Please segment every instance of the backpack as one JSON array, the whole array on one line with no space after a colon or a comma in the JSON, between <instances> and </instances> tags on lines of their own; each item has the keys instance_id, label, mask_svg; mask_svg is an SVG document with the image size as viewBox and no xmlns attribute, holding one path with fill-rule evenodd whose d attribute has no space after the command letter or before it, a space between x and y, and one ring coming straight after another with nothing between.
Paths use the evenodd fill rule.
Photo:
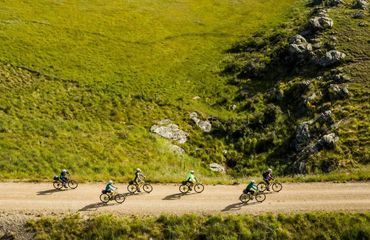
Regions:
<instances>
[{"instance_id":1,"label":"backpack","mask_svg":"<svg viewBox=\"0 0 370 240\"><path fill-rule=\"evenodd\" d=\"M268 170L267 172L264 172L262 176L265 178L267 178L269 174Z\"/></svg>"}]
</instances>

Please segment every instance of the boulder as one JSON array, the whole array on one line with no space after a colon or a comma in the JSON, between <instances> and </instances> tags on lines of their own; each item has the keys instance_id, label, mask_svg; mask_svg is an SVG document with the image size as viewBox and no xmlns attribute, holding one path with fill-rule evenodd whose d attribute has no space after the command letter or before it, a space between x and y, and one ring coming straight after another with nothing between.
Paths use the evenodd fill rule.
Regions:
<instances>
[{"instance_id":1,"label":"boulder","mask_svg":"<svg viewBox=\"0 0 370 240\"><path fill-rule=\"evenodd\" d=\"M213 163L209 164L209 167L211 171L219 172L221 173L225 173L225 168L221 165L217 163Z\"/></svg>"},{"instance_id":2,"label":"boulder","mask_svg":"<svg viewBox=\"0 0 370 240\"><path fill-rule=\"evenodd\" d=\"M321 10L314 16L309 20L309 23L312 28L316 30L323 30L325 29L332 28L334 24L333 20L330 18L325 10Z\"/></svg>"},{"instance_id":3,"label":"boulder","mask_svg":"<svg viewBox=\"0 0 370 240\"><path fill-rule=\"evenodd\" d=\"M158 123L158 125L153 125L150 129L150 131L168 139L174 140L181 144L185 143L187 140L188 133L180 129L179 129L178 125L174 124L169 120L163 120Z\"/></svg>"},{"instance_id":4,"label":"boulder","mask_svg":"<svg viewBox=\"0 0 370 240\"><path fill-rule=\"evenodd\" d=\"M320 114L320 115L317 120L317 122L318 122L322 125L332 126L334 123L333 115L331 110L328 110L324 112Z\"/></svg>"},{"instance_id":5,"label":"boulder","mask_svg":"<svg viewBox=\"0 0 370 240\"><path fill-rule=\"evenodd\" d=\"M198 114L196 112L192 112L191 114L190 112L190 119L192 119L195 123L203 132L207 132L207 133L211 131L212 129L212 125L208 120L204 121L198 118Z\"/></svg>"},{"instance_id":6,"label":"boulder","mask_svg":"<svg viewBox=\"0 0 370 240\"><path fill-rule=\"evenodd\" d=\"M347 55L339 51L335 50L331 50L331 51L326 52L325 56L321 58L318 60L318 64L323 67L327 67L332 65L340 63L346 56Z\"/></svg>"},{"instance_id":7,"label":"boulder","mask_svg":"<svg viewBox=\"0 0 370 240\"><path fill-rule=\"evenodd\" d=\"M312 52L312 45L306 41L306 39L302 36L298 34L298 35L293 36L290 40L289 51L292 54L301 56Z\"/></svg>"},{"instance_id":8,"label":"boulder","mask_svg":"<svg viewBox=\"0 0 370 240\"><path fill-rule=\"evenodd\" d=\"M304 147L308 145L311 139L311 137L309 129L309 124L307 123L303 123L299 125L298 125L296 129L295 141L294 142L294 147L297 152L302 150Z\"/></svg>"},{"instance_id":9,"label":"boulder","mask_svg":"<svg viewBox=\"0 0 370 240\"><path fill-rule=\"evenodd\" d=\"M368 2L365 0L356 0L354 3L353 8L359 9L366 10L368 6Z\"/></svg>"},{"instance_id":10,"label":"boulder","mask_svg":"<svg viewBox=\"0 0 370 240\"><path fill-rule=\"evenodd\" d=\"M170 145L169 146L170 150L175 153L180 154L184 154L185 152L186 151L182 148L176 145L172 144Z\"/></svg>"},{"instance_id":11,"label":"boulder","mask_svg":"<svg viewBox=\"0 0 370 240\"><path fill-rule=\"evenodd\" d=\"M329 96L331 100L345 99L345 98L349 97L349 92L346 86L344 85L334 84L330 84L329 89Z\"/></svg>"},{"instance_id":12,"label":"boulder","mask_svg":"<svg viewBox=\"0 0 370 240\"><path fill-rule=\"evenodd\" d=\"M325 135L318 141L316 145L318 150L327 149L332 149L336 147L336 143L339 139L339 137L337 137L335 133L331 133L326 135Z\"/></svg>"}]
</instances>

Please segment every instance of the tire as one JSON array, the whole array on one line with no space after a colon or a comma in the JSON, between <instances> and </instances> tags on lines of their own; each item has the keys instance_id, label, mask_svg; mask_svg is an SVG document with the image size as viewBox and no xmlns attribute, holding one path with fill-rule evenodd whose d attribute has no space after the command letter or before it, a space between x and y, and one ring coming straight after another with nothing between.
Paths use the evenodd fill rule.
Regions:
<instances>
[{"instance_id":1,"label":"tire","mask_svg":"<svg viewBox=\"0 0 370 240\"><path fill-rule=\"evenodd\" d=\"M63 186L62 182L58 181L54 181L53 184L54 188L60 190L61 190Z\"/></svg>"},{"instance_id":2,"label":"tire","mask_svg":"<svg viewBox=\"0 0 370 240\"><path fill-rule=\"evenodd\" d=\"M147 193L151 193L153 189L153 187L149 184L147 183L143 185L143 190Z\"/></svg>"},{"instance_id":3,"label":"tire","mask_svg":"<svg viewBox=\"0 0 370 240\"><path fill-rule=\"evenodd\" d=\"M257 186L257 187L259 191L259 192L263 192L267 190L267 187L265 182L260 182Z\"/></svg>"},{"instance_id":4,"label":"tire","mask_svg":"<svg viewBox=\"0 0 370 240\"><path fill-rule=\"evenodd\" d=\"M258 193L255 197L256 201L258 202L262 202L266 199L266 195L263 193Z\"/></svg>"},{"instance_id":5,"label":"tire","mask_svg":"<svg viewBox=\"0 0 370 240\"><path fill-rule=\"evenodd\" d=\"M250 197L249 194L246 194L244 193L240 195L239 199L243 204L244 202L244 204L249 202L250 201Z\"/></svg>"},{"instance_id":6,"label":"tire","mask_svg":"<svg viewBox=\"0 0 370 240\"><path fill-rule=\"evenodd\" d=\"M274 192L278 192L282 190L282 188L283 188L281 183L275 182L274 184L273 182L272 189Z\"/></svg>"},{"instance_id":7,"label":"tire","mask_svg":"<svg viewBox=\"0 0 370 240\"><path fill-rule=\"evenodd\" d=\"M181 186L180 184L179 190L181 193L185 193L189 192L190 189L188 185L184 184L182 184Z\"/></svg>"},{"instance_id":8,"label":"tire","mask_svg":"<svg viewBox=\"0 0 370 240\"><path fill-rule=\"evenodd\" d=\"M204 186L201 184L196 184L194 187L195 192L200 193L204 191Z\"/></svg>"},{"instance_id":9,"label":"tire","mask_svg":"<svg viewBox=\"0 0 370 240\"><path fill-rule=\"evenodd\" d=\"M125 200L126 197L122 194L117 194L114 199L115 199L116 202L120 204L122 204Z\"/></svg>"},{"instance_id":10,"label":"tire","mask_svg":"<svg viewBox=\"0 0 370 240\"><path fill-rule=\"evenodd\" d=\"M78 186L78 182L74 181L75 180L71 180L69 181L68 182L68 186L72 189L76 189Z\"/></svg>"},{"instance_id":11,"label":"tire","mask_svg":"<svg viewBox=\"0 0 370 240\"><path fill-rule=\"evenodd\" d=\"M107 194L101 194L100 197L101 202L106 203L108 203L110 200L110 196Z\"/></svg>"},{"instance_id":12,"label":"tire","mask_svg":"<svg viewBox=\"0 0 370 240\"><path fill-rule=\"evenodd\" d=\"M137 186L134 184L129 184L127 187L128 192L132 194L134 194L137 190Z\"/></svg>"}]
</instances>

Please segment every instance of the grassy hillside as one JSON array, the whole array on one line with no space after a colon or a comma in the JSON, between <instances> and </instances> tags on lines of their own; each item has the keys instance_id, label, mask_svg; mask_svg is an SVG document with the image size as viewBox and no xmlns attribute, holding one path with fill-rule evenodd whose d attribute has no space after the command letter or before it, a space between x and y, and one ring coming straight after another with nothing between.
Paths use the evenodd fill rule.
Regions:
<instances>
[{"instance_id":1,"label":"grassy hillside","mask_svg":"<svg viewBox=\"0 0 370 240\"><path fill-rule=\"evenodd\" d=\"M219 63L225 58L224 51L236 40L259 29L273 26L288 19L293 8L301 3L295 0L275 1L271 0L262 2L256 0L234 1L139 1L90 1L86 2L66 1L2 1L0 9L0 87L0 175L4 178L48 178L62 168L67 168L81 179L102 180L112 177L125 180L138 165L153 178L161 180L182 176L187 168L195 168L209 174L201 165L201 159L187 156L179 157L169 150L169 142L149 134L149 127L159 120L169 118L190 133L201 135L189 122L188 115L192 110L223 117L230 115L226 110L209 106L223 95L236 90L225 84L226 80L219 76ZM202 146L184 145L188 153ZM220 161L222 153L214 151L218 158L213 161ZM222 140L210 144L222 145ZM194 96L200 96L200 100L193 100Z\"/></svg>"},{"instance_id":2,"label":"grassy hillside","mask_svg":"<svg viewBox=\"0 0 370 240\"><path fill-rule=\"evenodd\" d=\"M131 217L95 216L89 219L82 220L78 215L67 217L63 219L49 218L43 218L39 220L31 221L27 224L27 228L34 234L34 239L148 239L260 239L365 239L370 239L370 229L369 227L370 217L369 213L307 213L303 214L283 215L285 214L274 215L270 214L257 216L245 215L223 215L201 216L195 215L173 216L147 217L143 218Z\"/></svg>"},{"instance_id":3,"label":"grassy hillside","mask_svg":"<svg viewBox=\"0 0 370 240\"><path fill-rule=\"evenodd\" d=\"M368 22L367 12L362 20L350 18L358 10L352 9L350 1L330 10L329 14L335 23L333 29L322 32L323 50L329 50L334 47L331 40L334 34L337 39L335 47L348 55L341 71L350 76L351 82L347 82L351 97L344 100L333 101L324 96L331 82L318 80L332 75L333 68L300 68L281 58L291 37L304 30L309 17L315 10L302 0L252 0L230 1L207 0L201 1L188 0L178 1L83 1L5 1L0 5L0 175L2 179L46 179L55 174L62 168L67 168L80 180L105 180L109 178L124 181L131 177L134 168L139 167L154 181L179 181L189 168L196 169L204 178L220 176L209 171L207 164L217 162L226 166L228 174L239 177L259 174L261 170L271 166L281 174L297 173L295 166L301 162L291 148L297 125L315 119L325 110L332 110L335 123L335 134L340 137L335 148L323 150L305 160L305 170L298 173L324 173L369 164L369 95L369 61L368 26L359 26L359 21ZM154 135L148 129L162 119L170 119L188 133L188 142L182 145ZM313 83L307 93L321 96L313 102L315 107L303 113L299 88L305 79ZM204 133L190 120L189 113L197 111L202 119L210 119L214 129L209 133ZM187 154L179 155L171 151L171 144L178 144ZM328 131L328 126L314 127L318 138ZM273 89L278 89L282 99L278 101L271 98ZM368 167L364 167L365 176L369 175Z\"/></svg>"}]
</instances>

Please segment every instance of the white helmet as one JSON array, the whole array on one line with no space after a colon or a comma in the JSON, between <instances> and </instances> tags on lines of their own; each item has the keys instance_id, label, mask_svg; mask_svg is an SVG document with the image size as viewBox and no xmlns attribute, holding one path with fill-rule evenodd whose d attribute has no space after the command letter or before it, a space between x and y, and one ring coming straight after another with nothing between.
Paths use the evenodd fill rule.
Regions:
<instances>
[{"instance_id":1,"label":"white helmet","mask_svg":"<svg viewBox=\"0 0 370 240\"><path fill-rule=\"evenodd\" d=\"M252 183L255 183L255 180L251 180Z\"/></svg>"},{"instance_id":2,"label":"white helmet","mask_svg":"<svg viewBox=\"0 0 370 240\"><path fill-rule=\"evenodd\" d=\"M109 180L108 183L111 184L114 182L111 180Z\"/></svg>"},{"instance_id":3,"label":"white helmet","mask_svg":"<svg viewBox=\"0 0 370 240\"><path fill-rule=\"evenodd\" d=\"M268 172L270 172L271 174L272 171L271 167L270 169L269 167Z\"/></svg>"},{"instance_id":4,"label":"white helmet","mask_svg":"<svg viewBox=\"0 0 370 240\"><path fill-rule=\"evenodd\" d=\"M196 172L193 170L191 170L190 173L193 174Z\"/></svg>"},{"instance_id":5,"label":"white helmet","mask_svg":"<svg viewBox=\"0 0 370 240\"><path fill-rule=\"evenodd\" d=\"M68 171L65 169L63 169L62 172L65 173Z\"/></svg>"},{"instance_id":6,"label":"white helmet","mask_svg":"<svg viewBox=\"0 0 370 240\"><path fill-rule=\"evenodd\" d=\"M136 169L137 172L141 172L141 169L139 168Z\"/></svg>"}]
</instances>

